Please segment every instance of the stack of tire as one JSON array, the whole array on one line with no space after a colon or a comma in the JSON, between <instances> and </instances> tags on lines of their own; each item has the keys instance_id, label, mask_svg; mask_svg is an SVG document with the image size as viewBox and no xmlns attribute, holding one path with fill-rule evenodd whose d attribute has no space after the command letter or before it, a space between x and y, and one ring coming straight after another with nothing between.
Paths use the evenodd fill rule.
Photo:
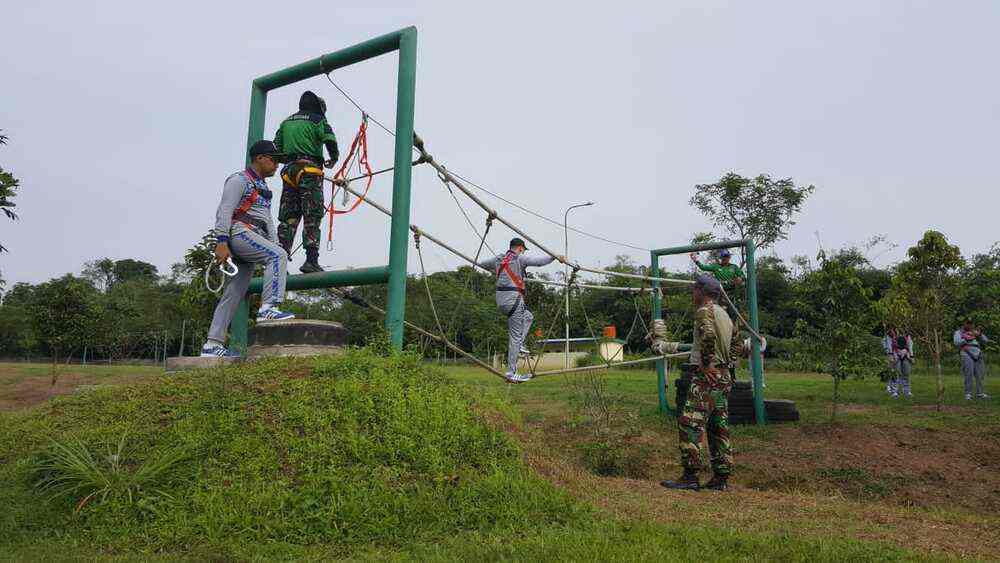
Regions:
<instances>
[{"instance_id":1,"label":"stack of tire","mask_svg":"<svg viewBox=\"0 0 1000 563\"><path fill-rule=\"evenodd\" d=\"M756 424L756 417L754 407L752 381L735 381L729 396L729 424ZM800 415L794 402L789 400L764 400L766 418L769 423L791 422L800 421ZM682 377L675 380L676 400L678 411L682 410L686 397L691 375L691 370L684 370Z\"/></svg>"}]
</instances>

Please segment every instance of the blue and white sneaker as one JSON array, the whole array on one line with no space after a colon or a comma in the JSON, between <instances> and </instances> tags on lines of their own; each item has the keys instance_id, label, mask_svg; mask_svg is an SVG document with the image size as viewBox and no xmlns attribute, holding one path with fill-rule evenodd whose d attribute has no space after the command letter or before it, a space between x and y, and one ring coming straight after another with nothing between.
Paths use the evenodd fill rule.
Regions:
<instances>
[{"instance_id":1,"label":"blue and white sneaker","mask_svg":"<svg viewBox=\"0 0 1000 563\"><path fill-rule=\"evenodd\" d=\"M218 344L207 344L202 347L200 357L207 357L232 358L238 358L240 357L239 353L229 350L223 346Z\"/></svg>"},{"instance_id":2,"label":"blue and white sneaker","mask_svg":"<svg viewBox=\"0 0 1000 563\"><path fill-rule=\"evenodd\" d=\"M510 383L522 383L532 379L533 375L529 374L519 374L512 371L508 371L505 375L505 379Z\"/></svg>"},{"instance_id":3,"label":"blue and white sneaker","mask_svg":"<svg viewBox=\"0 0 1000 563\"><path fill-rule=\"evenodd\" d=\"M257 322L268 321L274 321L294 319L295 317L294 313L283 312L272 306L270 307L262 307L259 311L257 317Z\"/></svg>"}]
</instances>

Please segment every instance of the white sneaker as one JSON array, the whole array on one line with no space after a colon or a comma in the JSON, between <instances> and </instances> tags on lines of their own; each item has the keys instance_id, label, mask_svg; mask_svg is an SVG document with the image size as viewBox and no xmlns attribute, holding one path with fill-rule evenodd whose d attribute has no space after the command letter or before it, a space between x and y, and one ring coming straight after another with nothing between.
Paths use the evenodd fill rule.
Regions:
<instances>
[{"instance_id":1,"label":"white sneaker","mask_svg":"<svg viewBox=\"0 0 1000 563\"><path fill-rule=\"evenodd\" d=\"M988 399L991 397L987 394L985 393L981 393L976 396L980 399Z\"/></svg>"},{"instance_id":2,"label":"white sneaker","mask_svg":"<svg viewBox=\"0 0 1000 563\"><path fill-rule=\"evenodd\" d=\"M972 394L967 393L966 395L965 393L965 400L967 401L971 401L972 399Z\"/></svg>"},{"instance_id":3,"label":"white sneaker","mask_svg":"<svg viewBox=\"0 0 1000 563\"><path fill-rule=\"evenodd\" d=\"M526 381L532 377L530 376L525 376L512 371L508 371L505 375L506 380L510 383L521 383Z\"/></svg>"},{"instance_id":4,"label":"white sneaker","mask_svg":"<svg viewBox=\"0 0 1000 563\"><path fill-rule=\"evenodd\" d=\"M913 397L912 392L908 391L906 392L905 393L905 397L910 398L912 398Z\"/></svg>"},{"instance_id":5,"label":"white sneaker","mask_svg":"<svg viewBox=\"0 0 1000 563\"><path fill-rule=\"evenodd\" d=\"M895 399L899 397L899 396L896 392L892 392L890 395L891 397Z\"/></svg>"}]
</instances>

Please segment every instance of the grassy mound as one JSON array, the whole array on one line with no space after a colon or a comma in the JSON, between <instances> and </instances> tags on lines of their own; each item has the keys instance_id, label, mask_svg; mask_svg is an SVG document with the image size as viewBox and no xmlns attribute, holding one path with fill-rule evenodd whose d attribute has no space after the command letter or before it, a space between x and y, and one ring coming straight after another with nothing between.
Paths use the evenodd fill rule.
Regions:
<instances>
[{"instance_id":1,"label":"grassy mound","mask_svg":"<svg viewBox=\"0 0 1000 563\"><path fill-rule=\"evenodd\" d=\"M374 548L389 549L447 538L466 531L502 535L525 526L559 525L583 518L587 511L526 469L512 440L478 418L468 397L408 355L381 356L370 350L356 350L339 357L304 360L279 360L170 377L149 385L96 390L54 401L37 409L0 418L0 507L0 542L12 546L49 542L74 545L109 552L176 552L234 556L261 554L261 546L287 556L322 545L325 555L351 556Z\"/></svg>"}]
</instances>

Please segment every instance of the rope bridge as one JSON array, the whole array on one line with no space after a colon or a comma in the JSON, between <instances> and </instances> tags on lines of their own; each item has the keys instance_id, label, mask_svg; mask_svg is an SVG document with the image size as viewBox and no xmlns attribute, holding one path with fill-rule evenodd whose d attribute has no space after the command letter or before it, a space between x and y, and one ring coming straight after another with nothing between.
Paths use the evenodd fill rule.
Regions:
<instances>
[{"instance_id":1,"label":"rope bridge","mask_svg":"<svg viewBox=\"0 0 1000 563\"><path fill-rule=\"evenodd\" d=\"M504 374L453 342L438 313L428 279L421 244L421 240L427 240L471 265L470 276L477 268L495 274L492 270L479 263L484 248L497 255L486 241L494 222L499 222L549 256L572 269L570 278L563 282L529 278L524 281L561 288L565 291L588 289L627 292L632 294L637 313L628 332L630 338L639 320L648 332L636 298L645 292L660 292L660 288L644 285L649 282L688 285L694 284L692 280L622 272L584 265L559 255L483 201L466 183L536 217L552 223L556 222L524 206L517 204L471 182L450 170L428 153L423 140L414 132L413 147L419 157L410 164L414 167L425 164L434 169L443 186L449 193L478 241L478 248L473 258L414 224L410 225L426 292L437 331L428 330L404 320L405 326L439 343L500 378L505 378ZM396 133L385 126L364 109L327 75L327 79L361 114L361 123L343 163L333 176L323 176L331 185L331 201L326 210L329 219L327 247L332 248L334 216L354 212L363 202L391 218L393 212L369 196L374 177L395 170L390 166L373 172L368 160L367 128L369 120L394 137ZM604 364L546 371L536 371L541 355L535 354L538 359L532 364L528 361L533 377L582 372L641 364L663 359L687 356L689 351L619 362L608 361ZM617 286L578 282L578 272L643 281L643 287ZM387 311L347 290L329 287L330 292L347 302L385 316ZM481 234L459 200L456 190L488 214ZM756 338L764 340L743 317L723 289L724 298L732 307L740 321ZM578 230L573 231L598 240L634 249L649 250ZM596 336L588 314L581 300L577 300L585 317L588 329L596 341ZM343 193L342 209L335 208L337 192ZM364 180L364 190L353 189L351 183ZM546 333L550 333L559 317L557 313ZM351 206L347 205L349 195L357 198ZM352 169L359 171L355 176L347 177Z\"/></svg>"}]
</instances>

